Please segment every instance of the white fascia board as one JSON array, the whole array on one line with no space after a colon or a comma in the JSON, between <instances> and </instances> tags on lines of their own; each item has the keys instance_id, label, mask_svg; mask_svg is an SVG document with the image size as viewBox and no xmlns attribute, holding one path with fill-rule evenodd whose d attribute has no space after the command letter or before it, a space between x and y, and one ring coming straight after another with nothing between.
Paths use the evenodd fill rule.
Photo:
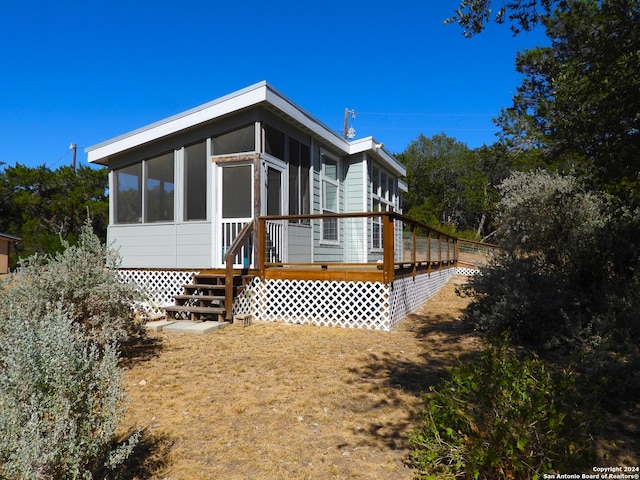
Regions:
<instances>
[{"instance_id":1,"label":"white fascia board","mask_svg":"<svg viewBox=\"0 0 640 480\"><path fill-rule=\"evenodd\" d=\"M374 154L379 158L396 174L399 176L406 176L406 168L394 157L387 152L383 147L378 147L382 144L376 141L372 136L350 142L350 154L355 154L363 152L369 152Z\"/></svg>"},{"instance_id":2,"label":"white fascia board","mask_svg":"<svg viewBox=\"0 0 640 480\"><path fill-rule=\"evenodd\" d=\"M398 187L401 192L406 193L408 192L408 184L405 182L401 180L398 180Z\"/></svg>"},{"instance_id":3,"label":"white fascia board","mask_svg":"<svg viewBox=\"0 0 640 480\"><path fill-rule=\"evenodd\" d=\"M177 132L197 125L238 110L258 104L266 100L268 87L265 81L254 85L168 118L98 144L85 149L89 163L103 163L99 161L110 156Z\"/></svg>"}]
</instances>

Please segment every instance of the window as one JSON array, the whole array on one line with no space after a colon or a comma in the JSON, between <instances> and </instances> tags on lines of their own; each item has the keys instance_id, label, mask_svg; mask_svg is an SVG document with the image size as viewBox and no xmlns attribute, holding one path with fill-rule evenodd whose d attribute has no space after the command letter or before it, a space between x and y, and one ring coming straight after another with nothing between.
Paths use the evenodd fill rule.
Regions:
<instances>
[{"instance_id":1,"label":"window","mask_svg":"<svg viewBox=\"0 0 640 480\"><path fill-rule=\"evenodd\" d=\"M114 170L115 204L115 211L114 220L117 224L174 221L174 153L170 152L118 170Z\"/></svg>"},{"instance_id":2,"label":"window","mask_svg":"<svg viewBox=\"0 0 640 480\"><path fill-rule=\"evenodd\" d=\"M322 153L322 197L323 213L339 213L339 194L338 171L338 161ZM322 220L322 241L338 242L338 218Z\"/></svg>"},{"instance_id":3,"label":"window","mask_svg":"<svg viewBox=\"0 0 640 480\"><path fill-rule=\"evenodd\" d=\"M289 215L303 214L310 214L310 197L309 184L310 162L310 147L290 137L288 154L289 160L288 164L289 176Z\"/></svg>"},{"instance_id":4,"label":"window","mask_svg":"<svg viewBox=\"0 0 640 480\"><path fill-rule=\"evenodd\" d=\"M146 222L153 222L174 221L174 153L171 152L145 161L146 169L145 193L146 205Z\"/></svg>"},{"instance_id":5,"label":"window","mask_svg":"<svg viewBox=\"0 0 640 480\"><path fill-rule=\"evenodd\" d=\"M376 212L395 211L394 205L395 189L394 177L380 168L376 165L372 165L371 172L372 200L372 211ZM372 226L371 231L372 237L371 239L372 249L383 249L382 221L382 217L373 217L371 220Z\"/></svg>"},{"instance_id":6,"label":"window","mask_svg":"<svg viewBox=\"0 0 640 480\"><path fill-rule=\"evenodd\" d=\"M140 163L114 171L115 191L115 223L140 223L142 220L142 190L141 186L142 174L142 164Z\"/></svg>"},{"instance_id":7,"label":"window","mask_svg":"<svg viewBox=\"0 0 640 480\"><path fill-rule=\"evenodd\" d=\"M255 152L255 124L251 124L244 127L219 135L212 137L212 147L214 155L224 155L247 152Z\"/></svg>"},{"instance_id":8,"label":"window","mask_svg":"<svg viewBox=\"0 0 640 480\"><path fill-rule=\"evenodd\" d=\"M206 140L204 141L184 148L184 220L190 221L195 220L206 220L207 216L207 200L206 202L208 174L207 176L207 168Z\"/></svg>"},{"instance_id":9,"label":"window","mask_svg":"<svg viewBox=\"0 0 640 480\"><path fill-rule=\"evenodd\" d=\"M382 238L382 217L377 216L372 218L372 249L382 249L383 245ZM380 202L374 199L373 202L373 212L382 212Z\"/></svg>"},{"instance_id":10,"label":"window","mask_svg":"<svg viewBox=\"0 0 640 480\"><path fill-rule=\"evenodd\" d=\"M274 128L268 125L264 125L265 147L265 153L269 154L281 160L285 160L285 134Z\"/></svg>"}]
</instances>

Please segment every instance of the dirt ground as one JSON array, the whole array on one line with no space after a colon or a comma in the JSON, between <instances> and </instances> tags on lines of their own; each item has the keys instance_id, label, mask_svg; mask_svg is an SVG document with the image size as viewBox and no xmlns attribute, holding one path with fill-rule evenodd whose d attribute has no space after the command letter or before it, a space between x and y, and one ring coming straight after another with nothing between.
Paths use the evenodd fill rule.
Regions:
<instances>
[{"instance_id":1,"label":"dirt ground","mask_svg":"<svg viewBox=\"0 0 640 480\"><path fill-rule=\"evenodd\" d=\"M458 317L469 300L455 294L455 289L467 278L455 277L438 294L391 332L387 332L271 323L256 323L246 328L234 326L206 335L166 333L151 334L148 342L136 348L126 365L126 392L130 399L124 429L139 427L143 429L142 443L131 463L129 478L156 480L209 479L410 479L414 475L407 463L409 450L407 439L422 406L421 393L436 385L448 367L473 358L482 348L481 341L466 329Z\"/></svg>"},{"instance_id":2,"label":"dirt ground","mask_svg":"<svg viewBox=\"0 0 640 480\"><path fill-rule=\"evenodd\" d=\"M126 369L126 392L130 399L125 426L141 427L144 431L142 447L138 452L136 479L327 479L331 478L412 479L412 471L406 464L408 453L407 436L414 424L421 406L421 393L437 383L445 367L476 353L480 347L480 340L464 332L458 316L468 301L455 294L455 289L466 277L456 277L422 308L391 332L268 323L256 323L246 328L234 326L206 335L166 333L151 334L150 342L139 347Z\"/></svg>"}]
</instances>

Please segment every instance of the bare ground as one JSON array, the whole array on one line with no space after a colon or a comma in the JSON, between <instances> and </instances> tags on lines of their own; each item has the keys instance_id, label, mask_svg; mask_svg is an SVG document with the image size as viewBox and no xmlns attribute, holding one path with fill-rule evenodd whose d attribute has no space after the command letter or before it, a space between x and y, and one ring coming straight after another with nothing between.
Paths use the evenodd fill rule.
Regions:
<instances>
[{"instance_id":1,"label":"bare ground","mask_svg":"<svg viewBox=\"0 0 640 480\"><path fill-rule=\"evenodd\" d=\"M480 350L480 340L465 332L458 316L468 301L453 292L465 277L456 277L422 308L391 332L319 327L278 323L257 323L245 328L232 326L205 336L169 333L153 334L147 344L139 346L126 371L126 391L130 399L125 426L143 428L143 443L137 458L136 477L154 479L239 479L324 478L410 479L413 471L406 465L409 450L407 440L421 406L421 393L437 383L446 366L455 364Z\"/></svg>"},{"instance_id":2,"label":"bare ground","mask_svg":"<svg viewBox=\"0 0 640 480\"><path fill-rule=\"evenodd\" d=\"M142 443L131 463L129 478L154 480L203 479L410 479L414 475L407 463L409 451L407 439L422 407L421 393L438 383L448 367L473 358L483 346L458 318L469 300L454 294L466 277L455 277L432 299L391 332L266 323L257 323L247 327L230 327L204 336L170 333L151 334L149 341L136 347L126 364L126 394L131 398L124 428L143 428ZM615 443L605 441L605 458L618 448ZM616 466L615 456L609 456L606 464Z\"/></svg>"}]
</instances>

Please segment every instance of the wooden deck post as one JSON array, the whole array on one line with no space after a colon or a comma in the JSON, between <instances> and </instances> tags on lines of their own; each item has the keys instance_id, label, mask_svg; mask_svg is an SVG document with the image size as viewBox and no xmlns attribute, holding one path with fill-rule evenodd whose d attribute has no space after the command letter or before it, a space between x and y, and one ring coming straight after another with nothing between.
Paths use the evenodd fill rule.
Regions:
<instances>
[{"instance_id":1,"label":"wooden deck post","mask_svg":"<svg viewBox=\"0 0 640 480\"><path fill-rule=\"evenodd\" d=\"M455 237L453 241L454 243L454 266L456 266L457 268L458 262L459 252L458 239L456 238Z\"/></svg>"},{"instance_id":2,"label":"wooden deck post","mask_svg":"<svg viewBox=\"0 0 640 480\"><path fill-rule=\"evenodd\" d=\"M383 245L384 249L383 266L383 281L386 283L392 283L394 279L394 240L395 234L393 216L387 214L383 216Z\"/></svg>"},{"instance_id":3,"label":"wooden deck post","mask_svg":"<svg viewBox=\"0 0 640 480\"><path fill-rule=\"evenodd\" d=\"M417 246L416 229L417 229L416 225L412 224L411 227L411 252L412 272L412 276L415 277L417 273L417 266L416 262L417 258Z\"/></svg>"},{"instance_id":4,"label":"wooden deck post","mask_svg":"<svg viewBox=\"0 0 640 480\"><path fill-rule=\"evenodd\" d=\"M264 218L260 217L259 219L258 232L258 247L256 252L257 260L256 266L257 266L261 280L265 278L265 263L266 241L266 222Z\"/></svg>"}]
</instances>

